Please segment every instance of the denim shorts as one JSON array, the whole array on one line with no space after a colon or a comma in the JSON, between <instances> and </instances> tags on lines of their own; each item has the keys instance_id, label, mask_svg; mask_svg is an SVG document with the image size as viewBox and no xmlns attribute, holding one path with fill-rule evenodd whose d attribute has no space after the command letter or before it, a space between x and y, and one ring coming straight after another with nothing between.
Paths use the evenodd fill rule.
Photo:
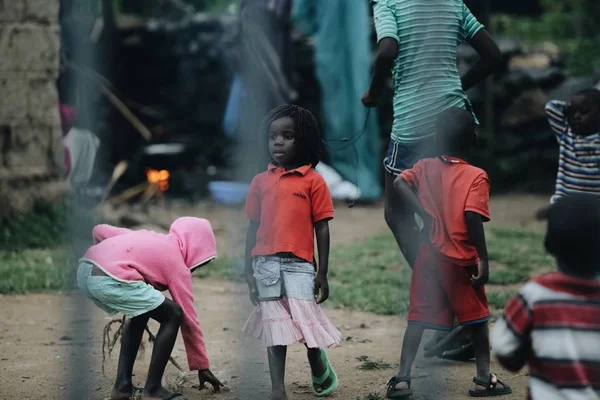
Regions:
<instances>
[{"instance_id":1,"label":"denim shorts","mask_svg":"<svg viewBox=\"0 0 600 400\"><path fill-rule=\"evenodd\" d=\"M385 170L393 175L397 175L404 171L413 167L421 159L434 157L437 155L436 150L435 135L410 142L400 142L392 138L391 137L390 142L386 156L383 162Z\"/></svg>"},{"instance_id":2,"label":"denim shorts","mask_svg":"<svg viewBox=\"0 0 600 400\"><path fill-rule=\"evenodd\" d=\"M259 300L263 301L278 300L284 296L291 298L302 300L315 300L315 269L313 265L305 260L297 258L289 258L277 256L260 256L253 259L253 275L256 280L257 287L259 295Z\"/></svg>"},{"instance_id":3,"label":"denim shorts","mask_svg":"<svg viewBox=\"0 0 600 400\"><path fill-rule=\"evenodd\" d=\"M109 276L101 276L91 275L94 265L88 262L83 261L78 265L77 278L77 286L100 308L110 315L114 315L118 313L122 313L129 318L133 318L154 310L164 302L165 296L159 291L152 286L142 281L134 281L128 282L120 281Z\"/></svg>"}]
</instances>

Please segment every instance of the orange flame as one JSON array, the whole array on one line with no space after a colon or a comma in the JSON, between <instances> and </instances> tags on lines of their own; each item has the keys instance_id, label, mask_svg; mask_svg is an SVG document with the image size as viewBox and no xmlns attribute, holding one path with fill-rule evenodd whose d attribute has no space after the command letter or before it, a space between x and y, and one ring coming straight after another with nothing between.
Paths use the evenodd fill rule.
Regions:
<instances>
[{"instance_id":1,"label":"orange flame","mask_svg":"<svg viewBox=\"0 0 600 400\"><path fill-rule=\"evenodd\" d=\"M147 169L146 174L148 182L152 184L157 185L162 192L164 192L168 189L169 185L169 180L170 174L168 170L161 170Z\"/></svg>"}]
</instances>

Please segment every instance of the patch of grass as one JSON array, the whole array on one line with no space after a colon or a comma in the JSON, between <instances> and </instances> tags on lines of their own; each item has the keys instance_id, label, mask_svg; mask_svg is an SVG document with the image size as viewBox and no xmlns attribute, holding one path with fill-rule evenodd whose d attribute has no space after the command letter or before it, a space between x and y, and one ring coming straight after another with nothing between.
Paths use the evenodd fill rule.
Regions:
<instances>
[{"instance_id":1,"label":"patch of grass","mask_svg":"<svg viewBox=\"0 0 600 400\"><path fill-rule=\"evenodd\" d=\"M553 269L555 264L553 258L544 251L543 244L544 235L523 230L507 228L494 228L487 231L488 252L491 261L490 274L490 283L503 285L520 283L526 280L534 273L546 272Z\"/></svg>"},{"instance_id":2,"label":"patch of grass","mask_svg":"<svg viewBox=\"0 0 600 400\"><path fill-rule=\"evenodd\" d=\"M502 310L505 306L508 301L516 292L513 290L508 290L504 291L487 291L486 294L488 301L488 305L490 309L495 309Z\"/></svg>"},{"instance_id":3,"label":"patch of grass","mask_svg":"<svg viewBox=\"0 0 600 400\"><path fill-rule=\"evenodd\" d=\"M239 258L228 256L221 256L212 261L207 265L195 271L193 276L200 278L224 279L237 282L245 282L243 271L243 261Z\"/></svg>"},{"instance_id":4,"label":"patch of grass","mask_svg":"<svg viewBox=\"0 0 600 400\"><path fill-rule=\"evenodd\" d=\"M59 249L47 250L34 249L36 250L26 250L18 252L0 252L0 294L24 294L32 291L53 290L62 289L73 285L75 277L75 268L74 264L70 262L65 251Z\"/></svg>"},{"instance_id":5,"label":"patch of grass","mask_svg":"<svg viewBox=\"0 0 600 400\"><path fill-rule=\"evenodd\" d=\"M362 363L358 369L365 370L384 370L393 368L391 364L383 360L374 360L367 356L361 356L356 358Z\"/></svg>"},{"instance_id":6,"label":"patch of grass","mask_svg":"<svg viewBox=\"0 0 600 400\"><path fill-rule=\"evenodd\" d=\"M61 202L57 203L37 203L32 210L26 213L21 213L8 217L0 218L0 251L4 250L8 250L12 251L35 248L50 248L63 245L69 231L71 218L73 210L69 202Z\"/></svg>"},{"instance_id":7,"label":"patch of grass","mask_svg":"<svg viewBox=\"0 0 600 400\"><path fill-rule=\"evenodd\" d=\"M324 306L371 312L382 315L390 315L405 314L408 309L411 273L391 235L384 235L374 237L349 245L334 247L331 252L329 273L330 297ZM490 283L504 285L521 283L528 279L531 275L554 268L554 260L543 250L543 235L522 230L507 228L491 228L486 231L488 240L488 249L491 261L490 274ZM242 258L225 257L216 260L194 275L201 277L222 278L244 283ZM491 307L502 306L514 291L504 293L496 291L488 294Z\"/></svg>"},{"instance_id":8,"label":"patch of grass","mask_svg":"<svg viewBox=\"0 0 600 400\"><path fill-rule=\"evenodd\" d=\"M364 311L384 315L405 314L408 308L411 271L405 263L391 234L369 238L350 245L338 246L331 250L329 279L330 297L325 306ZM0 294L12 294L69 287L74 281L75 264L69 261L66 253L60 250L27 249L19 251L0 251ZM533 274L552 269L554 264L551 258L544 253L542 235L525 231L505 228L495 228L487 230L489 253L492 261L490 283L502 285L521 283ZM224 255L197 271L194 275L200 278L225 279L244 283L242 259L238 257ZM505 290L488 291L489 308L502 308L515 289Z\"/></svg>"}]
</instances>

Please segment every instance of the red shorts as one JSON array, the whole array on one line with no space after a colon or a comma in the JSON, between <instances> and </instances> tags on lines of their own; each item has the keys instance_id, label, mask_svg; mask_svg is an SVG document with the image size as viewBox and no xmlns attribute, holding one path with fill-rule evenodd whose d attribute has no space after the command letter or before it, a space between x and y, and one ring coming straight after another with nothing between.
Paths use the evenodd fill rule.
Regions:
<instances>
[{"instance_id":1,"label":"red shorts","mask_svg":"<svg viewBox=\"0 0 600 400\"><path fill-rule=\"evenodd\" d=\"M408 317L409 324L420 325L433 329L450 330L453 326L455 315L460 325L468 325L488 320L490 316L484 286L474 286L470 280L471 275L476 273L476 266L466 267L457 265L445 259L429 244L424 244L420 248L412 275L410 290L410 303Z\"/></svg>"}]
</instances>

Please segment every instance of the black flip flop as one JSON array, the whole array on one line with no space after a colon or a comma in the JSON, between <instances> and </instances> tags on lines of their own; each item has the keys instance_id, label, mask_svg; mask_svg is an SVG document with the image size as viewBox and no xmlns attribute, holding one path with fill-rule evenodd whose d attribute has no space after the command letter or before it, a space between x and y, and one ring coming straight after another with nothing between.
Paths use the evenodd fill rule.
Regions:
<instances>
[{"instance_id":1,"label":"black flip flop","mask_svg":"<svg viewBox=\"0 0 600 400\"><path fill-rule=\"evenodd\" d=\"M475 356L474 350L472 342L467 342L469 343L463 345L458 348L445 351L439 356L439 358L448 360L468 362L474 360Z\"/></svg>"},{"instance_id":2,"label":"black flip flop","mask_svg":"<svg viewBox=\"0 0 600 400\"><path fill-rule=\"evenodd\" d=\"M464 335L468 334L467 327L463 326L458 326L434 344L433 344L423 353L426 358L436 357L440 356L445 351L450 350L453 346L453 342Z\"/></svg>"},{"instance_id":3,"label":"black flip flop","mask_svg":"<svg viewBox=\"0 0 600 400\"><path fill-rule=\"evenodd\" d=\"M387 386L386 398L391 399L404 399L412 396L413 392L411 388L411 381L410 377L397 377L395 376L389 380ZM408 385L408 389L396 389L396 385L402 382L406 382Z\"/></svg>"},{"instance_id":4,"label":"black flip flop","mask_svg":"<svg viewBox=\"0 0 600 400\"><path fill-rule=\"evenodd\" d=\"M175 392L171 394L163 399L164 400L170 400L178 398L176 397L181 397L182 399L183 400L187 400L187 399L183 394L178 392Z\"/></svg>"},{"instance_id":5,"label":"black flip flop","mask_svg":"<svg viewBox=\"0 0 600 400\"><path fill-rule=\"evenodd\" d=\"M504 395L512 393L512 389L507 385L503 382L498 379L494 374L490 374L488 381L486 382L479 379L477 377L473 378L473 383L487 388L485 390L469 389L468 394L473 397L492 397ZM502 389L495 389L499 382L503 387ZM496 382L493 382L493 378L495 378Z\"/></svg>"}]
</instances>

